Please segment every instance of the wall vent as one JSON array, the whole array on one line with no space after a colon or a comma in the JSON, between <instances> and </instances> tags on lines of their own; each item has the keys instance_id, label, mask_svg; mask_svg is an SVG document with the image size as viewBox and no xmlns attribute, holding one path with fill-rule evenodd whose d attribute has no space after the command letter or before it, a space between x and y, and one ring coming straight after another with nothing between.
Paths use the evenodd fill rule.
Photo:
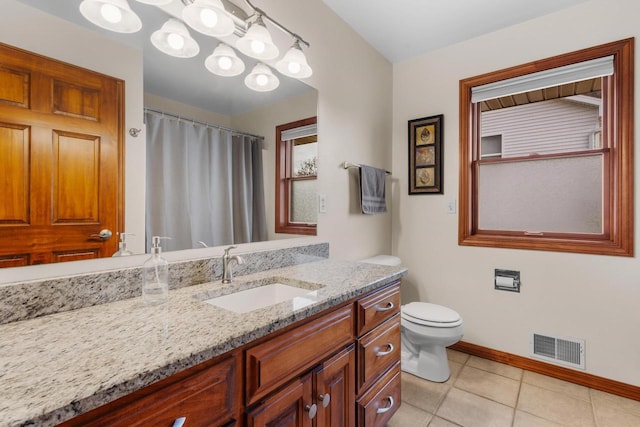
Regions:
<instances>
[{"instance_id":1,"label":"wall vent","mask_svg":"<svg viewBox=\"0 0 640 427\"><path fill-rule=\"evenodd\" d=\"M585 340L537 334L538 333L532 333L530 341L530 353L533 357L554 363L560 364L581 369L585 369Z\"/></svg>"}]
</instances>

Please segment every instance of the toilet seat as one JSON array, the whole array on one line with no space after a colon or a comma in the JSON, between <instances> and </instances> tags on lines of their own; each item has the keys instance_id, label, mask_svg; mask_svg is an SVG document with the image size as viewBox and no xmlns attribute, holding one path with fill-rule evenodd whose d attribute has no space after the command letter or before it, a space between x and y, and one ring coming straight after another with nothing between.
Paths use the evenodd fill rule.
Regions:
<instances>
[{"instance_id":1,"label":"toilet seat","mask_svg":"<svg viewBox=\"0 0 640 427\"><path fill-rule=\"evenodd\" d=\"M421 325L433 327L444 328L456 327L462 324L462 319L459 314L450 308L431 303L419 302L413 302L402 306L401 317L410 322Z\"/></svg>"}]
</instances>

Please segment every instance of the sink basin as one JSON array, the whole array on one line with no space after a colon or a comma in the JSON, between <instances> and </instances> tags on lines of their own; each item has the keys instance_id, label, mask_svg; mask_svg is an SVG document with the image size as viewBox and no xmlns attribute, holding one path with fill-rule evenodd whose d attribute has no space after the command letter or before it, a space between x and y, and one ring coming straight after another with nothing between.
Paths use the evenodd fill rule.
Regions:
<instances>
[{"instance_id":1,"label":"sink basin","mask_svg":"<svg viewBox=\"0 0 640 427\"><path fill-rule=\"evenodd\" d=\"M245 313L284 302L291 301L293 311L299 309L314 303L317 299L317 290L313 290L301 288L281 283L272 283L265 285L240 291L230 294L204 300L205 302L224 309L237 313Z\"/></svg>"}]
</instances>

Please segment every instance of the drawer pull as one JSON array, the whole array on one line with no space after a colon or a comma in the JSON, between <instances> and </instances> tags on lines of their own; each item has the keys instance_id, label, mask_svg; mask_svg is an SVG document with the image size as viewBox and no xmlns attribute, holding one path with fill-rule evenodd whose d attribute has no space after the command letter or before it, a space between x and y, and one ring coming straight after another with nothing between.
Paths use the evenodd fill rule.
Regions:
<instances>
[{"instance_id":1,"label":"drawer pull","mask_svg":"<svg viewBox=\"0 0 640 427\"><path fill-rule=\"evenodd\" d=\"M379 357L385 356L390 354L394 351L394 347L392 343L388 343L387 346L388 346L388 350L386 351L378 351L376 352L376 356Z\"/></svg>"},{"instance_id":2,"label":"drawer pull","mask_svg":"<svg viewBox=\"0 0 640 427\"><path fill-rule=\"evenodd\" d=\"M393 309L394 307L394 305L392 301L389 301L385 307L376 306L375 310L378 312L385 312Z\"/></svg>"},{"instance_id":3,"label":"drawer pull","mask_svg":"<svg viewBox=\"0 0 640 427\"><path fill-rule=\"evenodd\" d=\"M306 405L305 408L306 411L309 412L308 417L309 415L309 419L313 419L316 415L317 411L317 405L315 404L311 404L313 405Z\"/></svg>"},{"instance_id":4,"label":"drawer pull","mask_svg":"<svg viewBox=\"0 0 640 427\"><path fill-rule=\"evenodd\" d=\"M388 396L386 399L389 401L389 405L386 407L377 409L377 414L380 414L385 413L392 409L394 405L394 400L392 396Z\"/></svg>"},{"instance_id":5,"label":"drawer pull","mask_svg":"<svg viewBox=\"0 0 640 427\"><path fill-rule=\"evenodd\" d=\"M175 420L173 426L171 427L183 427L184 424L186 420L186 417L180 417Z\"/></svg>"},{"instance_id":6,"label":"drawer pull","mask_svg":"<svg viewBox=\"0 0 640 427\"><path fill-rule=\"evenodd\" d=\"M318 398L322 403L323 408L325 408L330 404L331 398L330 394L328 393L324 394L320 394L318 397Z\"/></svg>"}]
</instances>

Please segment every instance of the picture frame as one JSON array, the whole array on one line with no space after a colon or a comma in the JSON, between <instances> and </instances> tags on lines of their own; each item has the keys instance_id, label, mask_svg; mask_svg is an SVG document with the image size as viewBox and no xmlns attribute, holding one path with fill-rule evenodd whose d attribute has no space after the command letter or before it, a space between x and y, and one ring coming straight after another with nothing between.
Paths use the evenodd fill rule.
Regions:
<instances>
[{"instance_id":1,"label":"picture frame","mask_svg":"<svg viewBox=\"0 0 640 427\"><path fill-rule=\"evenodd\" d=\"M420 194L443 194L443 167L442 163L443 157L443 114L410 120L408 122L409 162L409 182L408 191L409 195Z\"/></svg>"}]
</instances>

